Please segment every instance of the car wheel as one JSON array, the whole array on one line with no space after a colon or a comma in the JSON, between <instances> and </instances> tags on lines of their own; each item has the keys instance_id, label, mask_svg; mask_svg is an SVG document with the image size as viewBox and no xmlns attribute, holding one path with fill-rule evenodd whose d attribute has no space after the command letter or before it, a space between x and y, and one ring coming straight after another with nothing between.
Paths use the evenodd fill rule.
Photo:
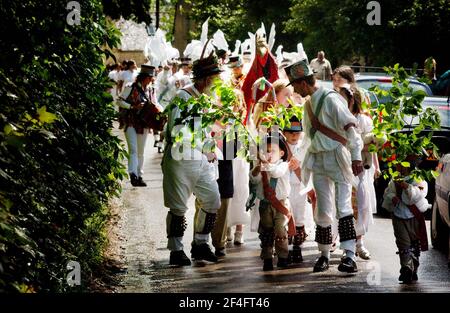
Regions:
<instances>
[{"instance_id":1,"label":"car wheel","mask_svg":"<svg viewBox=\"0 0 450 313\"><path fill-rule=\"evenodd\" d=\"M435 199L433 203L432 214L431 225L430 229L431 241L434 248L438 249L447 250L449 243L449 229L441 217L436 199Z\"/></svg>"}]
</instances>

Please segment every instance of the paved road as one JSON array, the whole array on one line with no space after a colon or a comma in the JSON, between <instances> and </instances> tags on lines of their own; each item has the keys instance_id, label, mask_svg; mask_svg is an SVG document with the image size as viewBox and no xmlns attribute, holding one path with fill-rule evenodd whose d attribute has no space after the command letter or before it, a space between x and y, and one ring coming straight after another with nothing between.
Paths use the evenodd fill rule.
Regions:
<instances>
[{"instance_id":1,"label":"paved road","mask_svg":"<svg viewBox=\"0 0 450 313\"><path fill-rule=\"evenodd\" d=\"M168 266L169 252L166 248L165 219L168 210L163 206L162 175L160 168L161 157L153 146L153 138L149 138L146 153L146 161L144 179L148 183L148 188L133 188L128 181L124 182L119 235L126 239L121 244L124 248L127 272L121 276L122 284L121 292L197 292L201 293L216 292L235 293L256 292L397 292L450 292L450 272L447 267L447 259L445 255L433 249L422 254L421 261L422 265L419 271L419 282L412 285L402 285L398 283L399 263L390 219L376 218L365 241L367 248L372 252L372 261L358 260L359 273L350 275L344 274L337 271L341 250L337 250L332 254L330 270L324 273L311 273L317 254L316 244L310 240L305 243L303 263L284 270L275 270L271 272L263 272L259 252L259 241L256 233L245 230L245 244L239 247L232 244L227 247L227 257L216 264L196 264L192 267L176 268ZM192 238L192 223L194 211L194 203L191 197L189 204L190 210L187 215L189 225L184 237L185 251L188 255Z\"/></svg>"}]
</instances>

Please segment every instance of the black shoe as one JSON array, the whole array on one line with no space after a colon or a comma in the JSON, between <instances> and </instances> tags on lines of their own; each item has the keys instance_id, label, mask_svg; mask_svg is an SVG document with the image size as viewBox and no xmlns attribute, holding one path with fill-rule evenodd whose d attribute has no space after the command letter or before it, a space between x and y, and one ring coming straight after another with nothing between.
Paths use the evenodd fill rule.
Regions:
<instances>
[{"instance_id":1,"label":"black shoe","mask_svg":"<svg viewBox=\"0 0 450 313\"><path fill-rule=\"evenodd\" d=\"M406 267L402 267L400 271L399 281L404 282L402 283L408 284L412 282L413 278L413 272L410 268Z\"/></svg>"},{"instance_id":2,"label":"black shoe","mask_svg":"<svg viewBox=\"0 0 450 313\"><path fill-rule=\"evenodd\" d=\"M170 259L169 264L172 265L183 266L187 266L191 265L191 262L182 249L181 251L171 251L170 255Z\"/></svg>"},{"instance_id":3,"label":"black shoe","mask_svg":"<svg viewBox=\"0 0 450 313\"><path fill-rule=\"evenodd\" d=\"M274 269L273 266L273 260L271 259L264 259L263 271L272 271Z\"/></svg>"},{"instance_id":4,"label":"black shoe","mask_svg":"<svg viewBox=\"0 0 450 313\"><path fill-rule=\"evenodd\" d=\"M221 248L223 249L216 249L215 251L215 255L219 258L224 257L226 256L225 249L226 248Z\"/></svg>"},{"instance_id":5,"label":"black shoe","mask_svg":"<svg viewBox=\"0 0 450 313\"><path fill-rule=\"evenodd\" d=\"M329 261L327 257L321 256L317 261L315 265L314 266L313 272L322 272L326 271L329 267Z\"/></svg>"},{"instance_id":6,"label":"black shoe","mask_svg":"<svg viewBox=\"0 0 450 313\"><path fill-rule=\"evenodd\" d=\"M301 263L303 260L301 249L302 248L298 246L294 246L293 248L292 255L292 262L295 263Z\"/></svg>"},{"instance_id":7,"label":"black shoe","mask_svg":"<svg viewBox=\"0 0 450 313\"><path fill-rule=\"evenodd\" d=\"M357 266L355 262L352 258L348 257L346 257L342 259L340 265L339 263L338 269L340 272L351 273L357 272Z\"/></svg>"},{"instance_id":8,"label":"black shoe","mask_svg":"<svg viewBox=\"0 0 450 313\"><path fill-rule=\"evenodd\" d=\"M212 252L208 244L206 243L200 245L192 244L191 255L191 257L195 260L203 260L211 262L217 262L218 260L217 256Z\"/></svg>"},{"instance_id":9,"label":"black shoe","mask_svg":"<svg viewBox=\"0 0 450 313\"><path fill-rule=\"evenodd\" d=\"M143 180L143 178L142 177L138 177L137 186L142 187L146 187L147 185Z\"/></svg>"},{"instance_id":10,"label":"black shoe","mask_svg":"<svg viewBox=\"0 0 450 313\"><path fill-rule=\"evenodd\" d=\"M132 173L128 175L130 175L130 178L132 186L136 187L139 186L139 180L136 174Z\"/></svg>"},{"instance_id":11,"label":"black shoe","mask_svg":"<svg viewBox=\"0 0 450 313\"><path fill-rule=\"evenodd\" d=\"M279 256L277 263L277 267L282 268L287 268L289 264L288 262L288 258L280 258Z\"/></svg>"}]
</instances>

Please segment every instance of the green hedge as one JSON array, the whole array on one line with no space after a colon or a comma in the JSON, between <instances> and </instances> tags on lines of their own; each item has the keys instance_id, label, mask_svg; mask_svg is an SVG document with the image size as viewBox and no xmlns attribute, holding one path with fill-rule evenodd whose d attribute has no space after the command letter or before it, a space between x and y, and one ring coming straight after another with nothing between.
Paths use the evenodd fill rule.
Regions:
<instances>
[{"instance_id":1,"label":"green hedge","mask_svg":"<svg viewBox=\"0 0 450 313\"><path fill-rule=\"evenodd\" d=\"M108 218L107 202L110 197L120 192L119 181L125 174L121 161L125 153L118 138L111 134L112 122L116 115L110 95L106 91L109 85L104 65L105 47L111 48L118 43L118 32L105 19L100 0L81 1L81 25L71 25L66 22L68 1L32 1L2 1L0 8L2 19L0 50L0 169L0 291L15 292L82 291L86 289L93 270L100 264L105 241L104 226ZM69 287L66 281L67 273L66 264L72 260L81 264L82 287Z\"/></svg>"}]
</instances>

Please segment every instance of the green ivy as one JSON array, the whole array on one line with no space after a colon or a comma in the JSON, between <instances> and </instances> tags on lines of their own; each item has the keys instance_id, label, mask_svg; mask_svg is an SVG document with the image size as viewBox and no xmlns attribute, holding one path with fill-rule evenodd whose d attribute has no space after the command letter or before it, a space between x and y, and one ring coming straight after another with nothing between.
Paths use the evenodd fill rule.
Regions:
<instances>
[{"instance_id":1,"label":"green ivy","mask_svg":"<svg viewBox=\"0 0 450 313\"><path fill-rule=\"evenodd\" d=\"M45 2L33 0L10 3L0 6L0 13L3 18L0 67L0 291L38 292L43 291L81 291L86 289L93 272L102 260L102 252L105 242L104 226L108 218L107 202L109 198L120 193L119 180L124 177L125 171L121 162L125 155L119 139L112 135L111 131L116 113L108 89L110 85L105 69L104 60L110 53L110 49L118 44L118 31L106 21L100 0L81 1L81 25L67 25L67 1L57 1ZM70 288L66 281L68 262L74 260L81 264L82 286Z\"/></svg>"}]
</instances>

